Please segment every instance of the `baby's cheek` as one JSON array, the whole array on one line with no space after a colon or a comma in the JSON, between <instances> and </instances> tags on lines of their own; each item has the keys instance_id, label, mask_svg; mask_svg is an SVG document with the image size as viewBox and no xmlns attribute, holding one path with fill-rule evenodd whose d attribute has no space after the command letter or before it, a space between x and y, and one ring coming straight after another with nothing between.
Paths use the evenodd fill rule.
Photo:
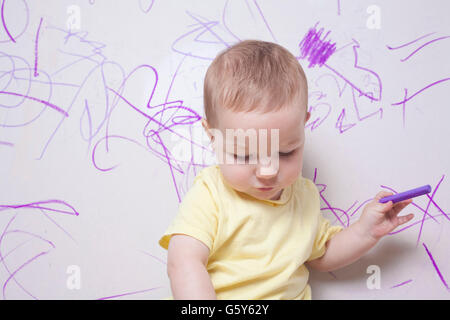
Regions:
<instances>
[{"instance_id":1,"label":"baby's cheek","mask_svg":"<svg viewBox=\"0 0 450 320\"><path fill-rule=\"evenodd\" d=\"M241 191L245 190L249 180L250 179L249 174L249 170L246 166L242 165L221 165L221 171L224 178L231 186Z\"/></svg>"},{"instance_id":2,"label":"baby's cheek","mask_svg":"<svg viewBox=\"0 0 450 320\"><path fill-rule=\"evenodd\" d=\"M296 156L298 157L294 157L293 161L290 161L289 165L287 167L289 172L289 176L292 177L298 177L302 172L303 161L303 157L301 156ZM295 178L294 181L296 180Z\"/></svg>"}]
</instances>

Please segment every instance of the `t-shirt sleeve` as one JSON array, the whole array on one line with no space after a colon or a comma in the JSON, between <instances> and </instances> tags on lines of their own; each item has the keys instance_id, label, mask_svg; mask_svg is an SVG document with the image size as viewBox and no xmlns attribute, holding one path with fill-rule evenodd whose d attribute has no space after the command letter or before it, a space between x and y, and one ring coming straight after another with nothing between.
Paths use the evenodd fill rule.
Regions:
<instances>
[{"instance_id":1,"label":"t-shirt sleeve","mask_svg":"<svg viewBox=\"0 0 450 320\"><path fill-rule=\"evenodd\" d=\"M329 220L323 217L321 213L319 213L319 220L318 227L311 254L307 261L310 261L319 258L325 254L326 248L326 242L331 239L334 235L343 230L343 226L332 226Z\"/></svg>"},{"instance_id":2,"label":"t-shirt sleeve","mask_svg":"<svg viewBox=\"0 0 450 320\"><path fill-rule=\"evenodd\" d=\"M211 250L217 230L217 222L218 210L217 205L213 198L209 188L205 181L196 177L192 186L185 195L179 206L178 213L162 237L160 238L159 243L163 248L168 249L170 239L173 234L184 234L193 237L202 242Z\"/></svg>"}]
</instances>

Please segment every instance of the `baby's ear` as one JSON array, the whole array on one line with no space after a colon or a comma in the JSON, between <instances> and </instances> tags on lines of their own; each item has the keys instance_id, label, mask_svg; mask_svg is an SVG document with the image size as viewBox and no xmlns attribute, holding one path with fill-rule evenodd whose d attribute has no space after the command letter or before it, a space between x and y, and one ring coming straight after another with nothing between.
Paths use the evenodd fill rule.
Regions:
<instances>
[{"instance_id":1,"label":"baby's ear","mask_svg":"<svg viewBox=\"0 0 450 320\"><path fill-rule=\"evenodd\" d=\"M208 126L207 122L205 118L202 118L201 122L204 129L207 130Z\"/></svg>"},{"instance_id":2,"label":"baby's ear","mask_svg":"<svg viewBox=\"0 0 450 320\"><path fill-rule=\"evenodd\" d=\"M209 127L209 126L206 119L204 118L202 118L202 125L207 134L211 141L215 140L214 139L213 135L212 135L210 130Z\"/></svg>"},{"instance_id":3,"label":"baby's ear","mask_svg":"<svg viewBox=\"0 0 450 320\"><path fill-rule=\"evenodd\" d=\"M305 120L305 125L307 123L311 115L311 113L309 112L307 112Z\"/></svg>"}]
</instances>

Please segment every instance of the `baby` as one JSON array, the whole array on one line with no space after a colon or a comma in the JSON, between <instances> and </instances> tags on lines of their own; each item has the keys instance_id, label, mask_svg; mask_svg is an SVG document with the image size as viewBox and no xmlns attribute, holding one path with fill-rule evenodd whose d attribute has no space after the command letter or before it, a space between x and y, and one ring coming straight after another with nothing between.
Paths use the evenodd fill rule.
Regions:
<instances>
[{"instance_id":1,"label":"baby","mask_svg":"<svg viewBox=\"0 0 450 320\"><path fill-rule=\"evenodd\" d=\"M312 181L302 177L303 152L305 143L304 127L310 116L307 108L308 98L307 79L298 61L288 50L274 43L250 40L240 42L220 53L208 68L204 83L204 106L206 119L202 119L203 126L214 145L215 154L223 154L218 164L202 169L195 178L193 185L185 195L176 217L158 243L168 251L167 269L174 299L311 299L311 289L308 283L308 267L323 271L331 271L350 264L358 259L382 238L400 225L412 219L414 215L398 216L399 212L410 203L411 199L396 203L378 203L379 198L393 194L381 191L364 208L358 221L346 228L331 225L321 214L319 192ZM261 131L266 134L247 134ZM269 155L262 151L269 149Z\"/></svg>"}]
</instances>

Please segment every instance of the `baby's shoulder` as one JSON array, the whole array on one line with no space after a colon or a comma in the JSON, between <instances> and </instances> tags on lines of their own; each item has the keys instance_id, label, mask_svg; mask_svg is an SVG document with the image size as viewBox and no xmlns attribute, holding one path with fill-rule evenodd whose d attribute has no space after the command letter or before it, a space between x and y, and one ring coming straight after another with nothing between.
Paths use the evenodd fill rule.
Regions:
<instances>
[{"instance_id":1,"label":"baby's shoulder","mask_svg":"<svg viewBox=\"0 0 450 320\"><path fill-rule=\"evenodd\" d=\"M301 176L297 179L296 184L296 186L304 190L311 190L316 189L316 185L315 184L312 180L302 176Z\"/></svg>"}]
</instances>

